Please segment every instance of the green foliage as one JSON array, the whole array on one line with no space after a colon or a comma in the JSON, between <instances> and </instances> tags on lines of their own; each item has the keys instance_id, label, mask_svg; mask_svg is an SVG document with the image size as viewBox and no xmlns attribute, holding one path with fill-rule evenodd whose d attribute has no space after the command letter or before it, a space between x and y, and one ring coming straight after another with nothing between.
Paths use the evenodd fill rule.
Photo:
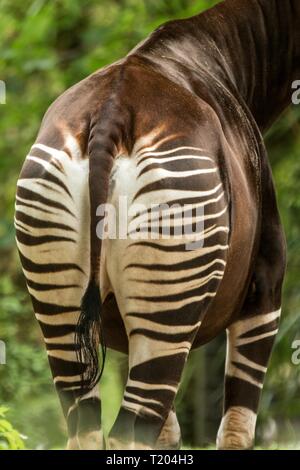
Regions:
<instances>
[{"instance_id":1,"label":"green foliage","mask_svg":"<svg viewBox=\"0 0 300 470\"><path fill-rule=\"evenodd\" d=\"M7 104L0 107L0 339L5 341L7 348L7 366L0 365L0 402L10 407L10 419L28 437L27 446L31 448L63 447L65 443L65 426L55 393L39 328L34 318L15 249L13 223L13 211L16 182L25 156L35 138L43 115L50 103L67 88L101 67L120 58L162 22L170 19L191 16L218 2L211 0L18 0L0 0L0 79L5 81L7 89ZM281 213L286 230L289 254L288 269L284 292L283 320L271 363L261 406L261 430L271 415L278 423L285 422L288 428L292 429L300 415L300 367L291 364L292 342L300 336L300 297L298 283L300 275L300 195L299 191L300 163L299 148L300 142L300 108L294 107L285 114L268 136L267 141L277 189ZM206 350L199 369L197 354L191 357L178 401L183 431L188 443L192 442L191 421L195 420L194 412L196 400L194 377L199 373L206 388L201 394L206 414L219 416L221 393L215 382L222 383L223 345L218 343L213 351ZM118 355L110 354L101 385L106 432L112 424L121 399L120 359ZM14 431L6 424L0 416L0 446L21 446ZM195 395L194 404L185 398ZM209 376L214 376L218 379L212 384ZM4 438L3 432L15 437Z\"/></svg>"},{"instance_id":2,"label":"green foliage","mask_svg":"<svg viewBox=\"0 0 300 470\"><path fill-rule=\"evenodd\" d=\"M294 106L286 112L279 122L273 127L266 140L270 156L277 192L279 207L286 234L288 251L287 270L283 295L283 313L279 332L271 361L270 367L261 405L261 419L271 415L290 423L296 422L300 414L300 367L291 363L292 349L292 344L296 339L300 339L300 306L299 285L300 263L300 198L299 189L300 167L300 107ZM290 434L294 435L293 425L286 426L292 430Z\"/></svg>"},{"instance_id":3,"label":"green foliage","mask_svg":"<svg viewBox=\"0 0 300 470\"><path fill-rule=\"evenodd\" d=\"M25 449L24 437L20 435L18 431L17 432L6 418L6 413L8 412L8 408L4 407L0 407L0 450L21 450Z\"/></svg>"}]
</instances>

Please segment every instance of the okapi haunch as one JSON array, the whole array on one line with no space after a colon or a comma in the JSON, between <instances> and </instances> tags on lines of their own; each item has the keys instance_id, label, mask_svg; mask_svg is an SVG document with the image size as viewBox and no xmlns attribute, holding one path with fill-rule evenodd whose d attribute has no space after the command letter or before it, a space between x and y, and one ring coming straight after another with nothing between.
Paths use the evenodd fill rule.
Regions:
<instances>
[{"instance_id":1,"label":"okapi haunch","mask_svg":"<svg viewBox=\"0 0 300 470\"><path fill-rule=\"evenodd\" d=\"M292 84L300 75L300 2L296 0L227 0L198 16L164 24L120 61L96 72L64 93L47 111L36 141L27 157L18 182L15 223L21 260L36 317L43 333L54 380L68 426L68 449L104 449L105 445L101 425L98 383L102 368L98 360L98 348L111 348L128 354L128 378L120 411L108 438L108 447L116 449L177 448L180 444L180 430L173 404L189 352L227 330L227 352L224 398L224 412L217 439L218 449L247 449L253 446L258 406L269 359L278 328L281 306L281 291L285 268L285 241L277 206L271 171L262 135L291 101ZM127 198L131 226L140 227L141 237L101 237L98 230L105 217L98 208L110 204L118 216L120 198ZM169 217L170 237L163 237L165 218L174 204L184 212L186 206L202 210L202 216L196 210L182 220L185 228L202 220L201 230L193 232L194 240L203 242L191 250L186 250L187 234L180 239L172 235L179 218ZM156 237L147 237L151 229L152 208L156 209ZM146 208L135 213L129 211L136 203Z\"/></svg>"}]
</instances>

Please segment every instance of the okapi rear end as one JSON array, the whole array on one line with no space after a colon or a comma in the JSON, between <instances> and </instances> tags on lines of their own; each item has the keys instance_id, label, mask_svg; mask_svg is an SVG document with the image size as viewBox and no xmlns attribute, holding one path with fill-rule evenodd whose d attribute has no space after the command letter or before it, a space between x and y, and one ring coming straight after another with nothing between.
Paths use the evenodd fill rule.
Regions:
<instances>
[{"instance_id":1,"label":"okapi rear end","mask_svg":"<svg viewBox=\"0 0 300 470\"><path fill-rule=\"evenodd\" d=\"M68 449L100 449L105 447L101 423L98 383L103 369L106 346L128 354L128 376L121 408L108 440L109 447L115 449L178 448L181 440L174 402L190 350L208 341L226 329L228 333L224 414L218 437L218 448L252 448L259 399L280 316L281 292L285 263L285 247L271 174L262 137L253 116L237 86L233 59L214 36L213 26L223 24L225 33L236 5L247 5L241 0L228 0L204 15L164 25L123 60L90 76L61 96L47 112L37 139L26 159L18 184L16 208L16 223L18 247L34 309L45 339L51 370L68 425ZM98 360L99 346L102 350L102 366Z\"/></svg>"}]
</instances>

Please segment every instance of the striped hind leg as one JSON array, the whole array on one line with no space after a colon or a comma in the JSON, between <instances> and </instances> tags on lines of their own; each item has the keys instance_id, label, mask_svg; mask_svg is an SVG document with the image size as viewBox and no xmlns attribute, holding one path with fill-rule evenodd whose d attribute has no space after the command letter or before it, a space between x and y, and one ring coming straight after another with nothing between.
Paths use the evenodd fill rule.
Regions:
<instances>
[{"instance_id":1,"label":"striped hind leg","mask_svg":"<svg viewBox=\"0 0 300 470\"><path fill-rule=\"evenodd\" d=\"M43 325L42 328L44 332L47 351L50 365L56 389L60 400L67 425L69 439L67 445L67 450L94 450L103 449L105 446L103 435L101 428L101 403L99 395L99 390L97 386L90 391L81 385L81 375L85 370L85 364L81 363L77 357L73 331L62 337L60 335L49 338L47 326ZM71 331L72 326L69 325ZM63 353L66 349L67 353Z\"/></svg>"},{"instance_id":2,"label":"striped hind leg","mask_svg":"<svg viewBox=\"0 0 300 470\"><path fill-rule=\"evenodd\" d=\"M264 314L260 314L238 321L227 330L227 351L225 387L224 415L218 432L217 445L218 449L252 449L254 442L256 421L260 397L267 367L278 327L280 315L280 310Z\"/></svg>"},{"instance_id":3,"label":"striped hind leg","mask_svg":"<svg viewBox=\"0 0 300 470\"><path fill-rule=\"evenodd\" d=\"M84 292L80 284L84 282L84 274L76 268L76 265L57 263L37 263L21 255L21 258L33 304L36 317L39 322L44 338L53 379L62 407L67 424L69 439L67 449L99 449L103 447L103 437L101 431L99 388L89 391L81 382L86 367L84 363L80 362L77 356L77 347L75 339L75 332L80 310L79 310L81 298ZM52 253L55 260L55 248L49 248ZM20 253L25 248L20 244ZM59 283L56 281L59 276ZM62 268L66 272L61 272Z\"/></svg>"},{"instance_id":4,"label":"striped hind leg","mask_svg":"<svg viewBox=\"0 0 300 470\"><path fill-rule=\"evenodd\" d=\"M254 444L256 419L264 380L268 364L280 321L281 292L285 268L285 245L284 238L279 222L269 225L263 230L262 243L257 259L253 277L249 292L238 320L227 329L227 353L225 383L224 413L217 437L217 448L222 449L245 449L252 448Z\"/></svg>"},{"instance_id":5,"label":"striped hind leg","mask_svg":"<svg viewBox=\"0 0 300 470\"><path fill-rule=\"evenodd\" d=\"M79 360L75 337L75 332L80 312L81 300L87 286L89 273L89 231L85 229L89 224L88 197L88 166L86 161L73 161L67 153L42 145L34 145L25 163L18 183L15 221L17 240L22 265L31 297L35 314L42 330L53 377L67 423L69 437L68 448L101 448L103 444L100 419L100 401L97 389L90 391L82 384L81 379L87 366Z\"/></svg>"},{"instance_id":6,"label":"striped hind leg","mask_svg":"<svg viewBox=\"0 0 300 470\"><path fill-rule=\"evenodd\" d=\"M179 385L182 373L190 347L190 337L186 336L185 344L180 347L174 345L160 344L155 345L141 335L137 335L131 343L132 350L129 356L129 374L121 408L109 438L109 448L114 449L151 449L156 448L158 444L168 447L174 445L178 446L178 429L175 437L176 443L170 433L170 428L173 424L174 417L172 413L173 404Z\"/></svg>"},{"instance_id":7,"label":"striped hind leg","mask_svg":"<svg viewBox=\"0 0 300 470\"><path fill-rule=\"evenodd\" d=\"M109 448L114 449L153 449L159 446L166 447L177 447L180 441L180 431L173 408L174 402L179 386L182 374L192 343L200 325L200 305L193 302L171 311L166 309L167 304L152 304L152 309L159 306L162 310L150 313L134 313L128 308L125 317L125 324L129 340L129 374L120 411L109 436ZM128 305L132 305L134 301L130 300ZM145 301L141 301L141 307Z\"/></svg>"}]
</instances>

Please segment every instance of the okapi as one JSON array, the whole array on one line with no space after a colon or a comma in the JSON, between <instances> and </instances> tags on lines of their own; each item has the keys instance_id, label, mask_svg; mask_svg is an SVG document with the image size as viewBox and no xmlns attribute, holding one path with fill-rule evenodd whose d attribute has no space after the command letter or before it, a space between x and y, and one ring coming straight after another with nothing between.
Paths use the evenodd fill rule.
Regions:
<instances>
[{"instance_id":1,"label":"okapi","mask_svg":"<svg viewBox=\"0 0 300 470\"><path fill-rule=\"evenodd\" d=\"M258 406L269 358L278 328L281 306L281 293L286 261L284 235L279 216L271 171L262 135L291 101L292 84L300 75L300 2L296 0L227 0L196 17L165 23L121 60L96 72L71 88L56 100L45 115L36 141L27 157L18 182L15 221L18 247L36 317L43 333L54 380L68 426L68 449L104 449L105 445L101 425L98 383L103 368L98 361L99 346L105 356L106 347L128 354L129 373L121 408L108 440L111 449L177 448L180 444L180 430L173 404L189 352L227 330L228 341L225 380L224 412L217 438L218 449L247 449L253 447ZM144 210L131 213L130 224L140 230L141 238L115 237L104 237L106 216L98 208L110 204L120 216L118 203L121 197L128 198L128 213L134 204L144 205ZM190 228L202 219L202 229L194 232L194 240L203 242L192 250L186 249L188 238L184 233L180 240L174 236L177 218L169 216L170 237L163 237L165 214L170 215L173 203L184 212L186 206L202 210L202 216L193 210L182 223ZM157 237L146 238L152 228L150 214L154 206Z\"/></svg>"}]
</instances>

